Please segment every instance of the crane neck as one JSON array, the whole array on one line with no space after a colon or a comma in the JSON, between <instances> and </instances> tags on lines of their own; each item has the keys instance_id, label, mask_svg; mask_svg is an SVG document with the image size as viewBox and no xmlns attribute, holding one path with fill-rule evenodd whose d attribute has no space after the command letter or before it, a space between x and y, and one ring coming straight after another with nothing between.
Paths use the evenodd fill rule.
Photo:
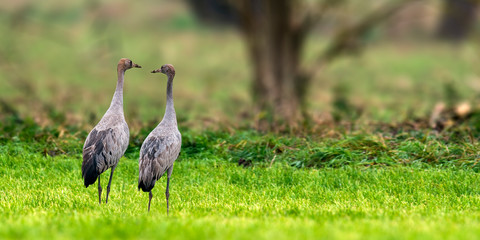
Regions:
<instances>
[{"instance_id":1,"label":"crane neck","mask_svg":"<svg viewBox=\"0 0 480 240\"><path fill-rule=\"evenodd\" d=\"M118 78L115 92L113 96L109 110L111 110L118 111L123 113L123 92L124 78L125 70L121 68L118 68L117 71Z\"/></svg>"},{"instance_id":2,"label":"crane neck","mask_svg":"<svg viewBox=\"0 0 480 240\"><path fill-rule=\"evenodd\" d=\"M173 96L173 84L174 74L168 74L167 88L166 99L166 107L165 114L163 118L162 122L166 122L164 123L167 124L177 125L176 114L174 107Z\"/></svg>"}]
</instances>

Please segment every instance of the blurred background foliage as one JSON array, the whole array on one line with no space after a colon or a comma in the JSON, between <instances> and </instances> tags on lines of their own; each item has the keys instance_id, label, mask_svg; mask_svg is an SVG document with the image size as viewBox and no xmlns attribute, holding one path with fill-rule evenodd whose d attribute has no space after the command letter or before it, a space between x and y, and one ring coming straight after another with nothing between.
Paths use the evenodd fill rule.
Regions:
<instances>
[{"instance_id":1,"label":"blurred background foliage","mask_svg":"<svg viewBox=\"0 0 480 240\"><path fill-rule=\"evenodd\" d=\"M57 123L67 126L80 126L86 130L97 123L109 105L116 83L116 65L119 58L128 57L143 67L126 73L125 112L131 131L138 131L146 124L154 124L162 118L165 102L166 77L147 73L166 63L174 64L177 73L173 89L180 126L194 129L251 127L270 130L289 122L289 116L281 116L286 108L276 109L277 103L296 99L294 123L312 128L327 127L340 122L398 122L420 118L430 118L437 104L444 103L447 109L465 101L470 109L477 109L480 92L479 22L475 20L478 13L477 1L470 0L376 1L278 1L287 9L269 1L223 1L219 0L187 1L114 1L110 0L64 1L47 0L43 1L21 0L17 1L1 1L0 14L0 116L3 120L8 118L29 119L43 127ZM278 22L265 19L266 14L276 20L286 18L292 26L283 25L286 32L297 27L297 12L313 18L305 18L308 26L298 53L298 66L289 71L286 65L278 65L272 69L288 70L290 81L270 103L264 103L272 88L258 88L260 63L253 57L254 39ZM308 79L300 96L285 90L297 83L299 78ZM268 47L276 41L272 36L264 37L271 40L261 43ZM244 22L249 19L254 21L246 26Z\"/></svg>"}]
</instances>

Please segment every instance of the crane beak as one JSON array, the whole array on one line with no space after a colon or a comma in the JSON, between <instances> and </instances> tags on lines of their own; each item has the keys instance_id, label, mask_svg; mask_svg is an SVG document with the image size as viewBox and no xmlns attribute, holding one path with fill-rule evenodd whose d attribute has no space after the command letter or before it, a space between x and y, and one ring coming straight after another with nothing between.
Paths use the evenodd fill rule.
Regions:
<instances>
[{"instance_id":1,"label":"crane beak","mask_svg":"<svg viewBox=\"0 0 480 240\"><path fill-rule=\"evenodd\" d=\"M161 72L161 69L158 69L151 71L151 73L156 73Z\"/></svg>"},{"instance_id":2,"label":"crane beak","mask_svg":"<svg viewBox=\"0 0 480 240\"><path fill-rule=\"evenodd\" d=\"M142 68L140 65L133 63L132 67L137 68Z\"/></svg>"}]
</instances>

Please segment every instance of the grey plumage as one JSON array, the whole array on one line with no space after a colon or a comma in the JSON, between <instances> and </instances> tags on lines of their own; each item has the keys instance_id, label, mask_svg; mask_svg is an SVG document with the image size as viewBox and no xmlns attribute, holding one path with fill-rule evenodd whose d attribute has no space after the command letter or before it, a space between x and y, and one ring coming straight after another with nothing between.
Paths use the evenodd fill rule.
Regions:
<instances>
[{"instance_id":1,"label":"grey plumage","mask_svg":"<svg viewBox=\"0 0 480 240\"><path fill-rule=\"evenodd\" d=\"M89 134L85 142L83 150L82 174L83 173L85 187L87 187L95 182L98 176L109 168L115 168L127 148L129 140L129 131L128 126L123 117L123 114L113 114L109 110L107 112L99 123Z\"/></svg>"},{"instance_id":2,"label":"grey plumage","mask_svg":"<svg viewBox=\"0 0 480 240\"><path fill-rule=\"evenodd\" d=\"M174 136L163 135L159 133L152 132L142 145L140 156L140 164L139 168L141 172L139 180L139 186L144 192L148 192L153 189L156 180L160 179L167 170L172 166L180 151L181 136L179 132L177 131Z\"/></svg>"},{"instance_id":3,"label":"grey plumage","mask_svg":"<svg viewBox=\"0 0 480 240\"><path fill-rule=\"evenodd\" d=\"M168 76L167 89L167 103L164 117L157 127L149 134L143 143L140 151L139 166L139 175L138 188L145 192L149 192L149 201L148 210L150 210L150 206L152 195L152 190L155 186L155 182L163 176L167 171L167 185L166 189L167 215L169 210L169 183L171 174L173 170L173 165L180 152L181 146L181 135L178 129L177 124L176 115L173 103L173 96L172 91L173 79L175 75L175 71L172 65L168 64L159 69L152 71L152 73L161 72Z\"/></svg>"},{"instance_id":4,"label":"grey plumage","mask_svg":"<svg viewBox=\"0 0 480 240\"><path fill-rule=\"evenodd\" d=\"M82 175L83 176L85 188L92 184L98 179L99 202L101 203L101 194L102 190L100 182L100 174L111 168L110 180L107 189L107 195L106 200L107 204L113 173L120 159L127 149L129 140L129 129L124 117L123 106L123 91L124 75L125 71L133 67L140 67L128 59L122 58L119 62L117 68L118 75L117 86L109 108L100 121L92 130L87 137L83 149Z\"/></svg>"}]
</instances>

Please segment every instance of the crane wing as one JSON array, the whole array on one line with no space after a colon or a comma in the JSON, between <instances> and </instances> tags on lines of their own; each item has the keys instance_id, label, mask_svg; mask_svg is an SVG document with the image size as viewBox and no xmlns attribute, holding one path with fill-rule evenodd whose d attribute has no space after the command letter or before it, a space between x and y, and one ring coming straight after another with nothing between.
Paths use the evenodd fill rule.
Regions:
<instances>
[{"instance_id":1,"label":"crane wing","mask_svg":"<svg viewBox=\"0 0 480 240\"><path fill-rule=\"evenodd\" d=\"M124 129L114 128L108 128L104 130L97 130L95 127L89 134L84 145L83 150L82 175L84 179L86 187L96 181L97 176L107 170L108 168L116 165L128 146L128 132L122 131Z\"/></svg>"},{"instance_id":2,"label":"crane wing","mask_svg":"<svg viewBox=\"0 0 480 240\"><path fill-rule=\"evenodd\" d=\"M140 151L139 170L139 188L149 191L152 189L156 181L171 167L178 156L181 148L181 136L178 132L178 134L167 136L149 136L143 143Z\"/></svg>"}]
</instances>

